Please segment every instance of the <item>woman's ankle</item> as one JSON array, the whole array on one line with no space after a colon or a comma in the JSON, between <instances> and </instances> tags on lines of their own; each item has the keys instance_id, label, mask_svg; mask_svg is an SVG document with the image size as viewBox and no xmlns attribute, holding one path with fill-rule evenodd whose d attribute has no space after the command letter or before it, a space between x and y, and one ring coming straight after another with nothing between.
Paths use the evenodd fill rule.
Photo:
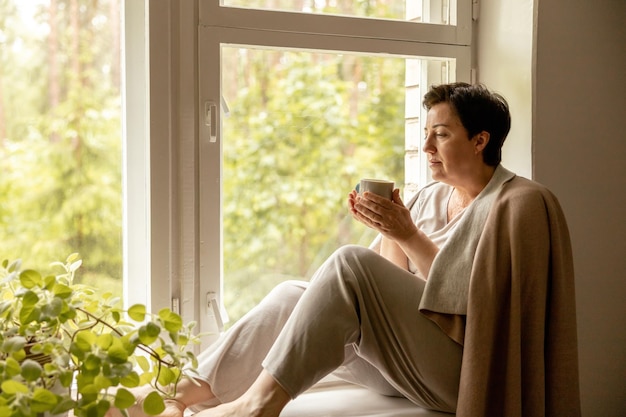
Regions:
<instances>
[{"instance_id":1,"label":"woman's ankle","mask_svg":"<svg viewBox=\"0 0 626 417\"><path fill-rule=\"evenodd\" d=\"M241 397L244 407L255 415L266 417L274 416L278 416L282 410L288 403L292 399L287 392L267 371L263 370L257 379L247 392Z\"/></svg>"}]
</instances>

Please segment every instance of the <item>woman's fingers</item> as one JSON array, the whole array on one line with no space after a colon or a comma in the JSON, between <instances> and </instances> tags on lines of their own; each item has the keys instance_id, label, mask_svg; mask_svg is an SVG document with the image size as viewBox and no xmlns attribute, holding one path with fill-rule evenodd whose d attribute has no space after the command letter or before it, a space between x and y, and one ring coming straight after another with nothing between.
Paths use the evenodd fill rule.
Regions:
<instances>
[{"instance_id":1,"label":"woman's fingers","mask_svg":"<svg viewBox=\"0 0 626 417\"><path fill-rule=\"evenodd\" d=\"M385 236L393 240L401 238L412 232L415 227L411 217L410 212L404 205L400 197L398 188L393 193L393 201L370 193L365 193L361 196L357 197L354 207L353 215L357 220L381 233Z\"/></svg>"}]
</instances>

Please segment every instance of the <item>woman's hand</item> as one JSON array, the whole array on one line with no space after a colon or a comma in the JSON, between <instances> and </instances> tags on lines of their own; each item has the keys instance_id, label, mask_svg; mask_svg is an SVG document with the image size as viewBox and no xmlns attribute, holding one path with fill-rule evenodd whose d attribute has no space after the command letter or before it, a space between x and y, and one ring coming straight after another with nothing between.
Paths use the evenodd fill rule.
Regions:
<instances>
[{"instance_id":1,"label":"woman's hand","mask_svg":"<svg viewBox=\"0 0 626 417\"><path fill-rule=\"evenodd\" d=\"M407 268L410 259L425 280L428 276L433 260L439 249L422 231L418 230L411 217L409 209L405 206L400 197L399 190L394 189L392 201L369 192L358 194L355 189L348 195L348 202L352 216L358 221L382 234L383 238L381 245L380 254L402 268Z\"/></svg>"},{"instance_id":2,"label":"woman's hand","mask_svg":"<svg viewBox=\"0 0 626 417\"><path fill-rule=\"evenodd\" d=\"M399 195L399 189L395 189L393 192L392 200L387 199L370 192L366 192L359 194L354 190L348 195L348 202L352 216L358 221L371 228L377 231L387 238L394 241L405 241L412 237L418 231L411 218L410 211L406 208Z\"/></svg>"}]
</instances>

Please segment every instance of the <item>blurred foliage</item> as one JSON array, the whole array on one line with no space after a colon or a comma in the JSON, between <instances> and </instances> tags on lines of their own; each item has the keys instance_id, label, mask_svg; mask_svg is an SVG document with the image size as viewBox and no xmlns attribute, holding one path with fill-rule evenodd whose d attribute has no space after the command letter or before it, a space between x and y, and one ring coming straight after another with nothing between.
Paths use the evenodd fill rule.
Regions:
<instances>
[{"instance_id":1,"label":"blurred foliage","mask_svg":"<svg viewBox=\"0 0 626 417\"><path fill-rule=\"evenodd\" d=\"M105 285L121 294L122 255L121 248L121 135L119 71L119 14L114 14L120 0L81 1L71 0L54 0L40 2L0 0L0 194L4 197L0 202L0 250L5 258L20 258L37 268L47 268L49 259L60 259L70 252L81 252L88 267L84 272L85 280Z\"/></svg>"},{"instance_id":2,"label":"blurred foliage","mask_svg":"<svg viewBox=\"0 0 626 417\"><path fill-rule=\"evenodd\" d=\"M404 19L405 13L405 5L408 0L223 0L224 5L230 6L278 10L315 13L333 14L366 17L389 18L397 18Z\"/></svg>"},{"instance_id":3,"label":"blurred foliage","mask_svg":"<svg viewBox=\"0 0 626 417\"><path fill-rule=\"evenodd\" d=\"M231 113L224 120L223 148L224 158L224 250L225 304L233 322L250 309L277 283L286 279L308 279L319 265L340 245L350 243L369 244L374 234L348 216L346 196L362 176L394 179L400 187L404 174L404 60L345 55L225 48L222 52L223 65L236 70L225 73L222 85Z\"/></svg>"},{"instance_id":4,"label":"blurred foliage","mask_svg":"<svg viewBox=\"0 0 626 417\"><path fill-rule=\"evenodd\" d=\"M362 176L394 179L401 188L404 175L404 59L224 47L222 91L232 111L224 120L223 143L223 200L225 303L234 320L258 302L277 283L288 278L307 279L335 248L345 243L369 244L374 234L352 220L346 208L346 196ZM34 3L15 0L0 0L0 195L0 251L5 258L21 260L44 270L48 259L60 259L67 253L80 252L89 268L82 275L86 281L121 291L122 260L121 241L121 156L119 66L119 27L113 24L119 0L52 0ZM391 1L335 1L336 9L327 11L365 16L389 17ZM24 21L25 11L32 11L33 21Z\"/></svg>"}]
</instances>

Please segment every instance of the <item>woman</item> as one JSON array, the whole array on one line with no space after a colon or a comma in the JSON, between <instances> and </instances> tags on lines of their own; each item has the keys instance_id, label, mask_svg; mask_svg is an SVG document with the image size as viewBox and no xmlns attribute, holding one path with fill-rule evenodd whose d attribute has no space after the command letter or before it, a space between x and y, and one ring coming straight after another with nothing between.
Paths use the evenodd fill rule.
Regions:
<instances>
[{"instance_id":1,"label":"woman","mask_svg":"<svg viewBox=\"0 0 626 417\"><path fill-rule=\"evenodd\" d=\"M502 187L517 177L500 166L501 148L510 128L510 113L505 99L481 86L457 83L432 87L422 102L428 111L423 149L427 155L434 182L422 189L407 207L395 189L391 200L366 192L361 195L353 190L347 198L353 218L380 233L372 248L349 246L338 249L317 271L309 283L290 281L279 285L258 305L201 355L197 383L184 382L174 400L168 400L164 416L179 417L187 407L197 411L197 417L234 416L278 416L287 403L329 373L385 395L404 396L421 407L447 412L456 412L461 377L469 287L475 253L490 210Z\"/></svg>"}]
</instances>

